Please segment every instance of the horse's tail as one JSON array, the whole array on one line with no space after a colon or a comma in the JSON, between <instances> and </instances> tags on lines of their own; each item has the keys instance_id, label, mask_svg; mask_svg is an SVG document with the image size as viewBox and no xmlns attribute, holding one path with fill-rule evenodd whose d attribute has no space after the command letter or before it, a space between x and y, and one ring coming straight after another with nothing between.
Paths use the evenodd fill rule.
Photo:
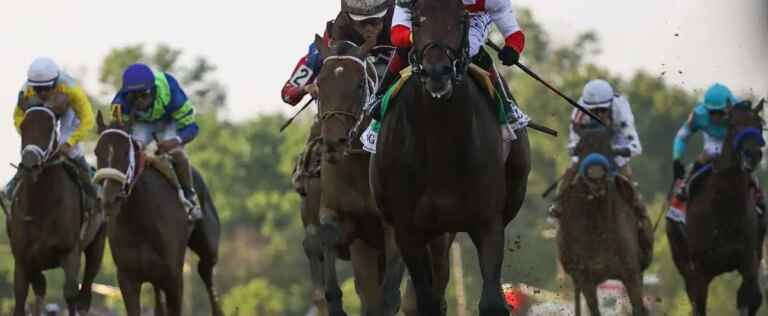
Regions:
<instances>
[{"instance_id":1,"label":"horse's tail","mask_svg":"<svg viewBox=\"0 0 768 316\"><path fill-rule=\"evenodd\" d=\"M209 190L203 178L197 170L193 168L193 179L196 191L200 201L200 206L204 215L203 219L197 224L193 233L191 243L201 238L205 240L206 247L212 256L217 256L220 236L220 221L217 209L213 201ZM189 245L197 252L199 249L199 244L194 246L191 244Z\"/></svg>"}]
</instances>

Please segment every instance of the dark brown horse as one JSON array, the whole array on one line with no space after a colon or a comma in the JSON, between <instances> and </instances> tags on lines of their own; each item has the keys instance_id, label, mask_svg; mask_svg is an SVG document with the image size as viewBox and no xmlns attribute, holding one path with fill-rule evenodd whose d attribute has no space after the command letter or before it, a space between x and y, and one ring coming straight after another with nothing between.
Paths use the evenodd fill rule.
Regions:
<instances>
[{"instance_id":1,"label":"dark brown horse","mask_svg":"<svg viewBox=\"0 0 768 316\"><path fill-rule=\"evenodd\" d=\"M394 227L397 244L413 280L421 315L440 315L445 313L441 306L443 298L433 290L432 257L426 246L429 241L440 237L445 238L447 232L468 232L477 248L483 281L482 295L479 304L479 315L509 315L507 307L501 293L501 270L504 254L504 228L517 214L524 199L530 165L528 137L525 130L517 130L517 140L511 143L509 154L505 156L501 129L499 125L495 102L482 88L469 78L467 72L468 56L468 21L462 1L418 0L413 6L414 42L411 64L414 68L414 76L391 103L378 136L377 152L372 159L372 185L375 197L384 216Z\"/></svg>"},{"instance_id":2,"label":"dark brown horse","mask_svg":"<svg viewBox=\"0 0 768 316\"><path fill-rule=\"evenodd\" d=\"M101 202L108 215L109 241L118 272L118 280L127 311L128 316L140 316L140 291L143 283L151 283L155 289L156 305L156 314L176 316L182 315L183 265L187 244L200 258L197 271L206 285L213 315L222 315L213 285L213 268L218 258L219 221L214 205L200 175L195 172L194 179L196 190L199 194L204 219L191 226L187 219L187 213L179 199L179 192L161 172L151 167L143 168L144 154L141 148L130 135L131 125L116 121L107 127L100 112L96 118L100 135L96 148L99 169L94 180L103 184Z\"/></svg>"},{"instance_id":3,"label":"dark brown horse","mask_svg":"<svg viewBox=\"0 0 768 316\"><path fill-rule=\"evenodd\" d=\"M755 203L751 191L752 173L762 158L763 139L761 135L763 124L760 114L763 108L762 103L753 110L749 102L742 102L732 107L728 112L728 127L721 154L714 162L711 173L691 182L690 197L687 203L686 225L682 226L671 220L667 221L667 235L676 267L684 279L688 295L693 308L693 315L705 316L709 284L718 275L736 270L742 275L742 283L738 291L737 304L740 315L756 315L762 301L758 278L758 269L762 254L762 244L765 232L765 223L761 222L755 210Z\"/></svg>"},{"instance_id":4,"label":"dark brown horse","mask_svg":"<svg viewBox=\"0 0 768 316\"><path fill-rule=\"evenodd\" d=\"M600 127L576 131L581 135L580 143L575 147L580 163L568 170L563 178L563 186L559 198L559 231L557 240L560 260L565 270L573 279L575 292L575 310L577 316L581 315L580 293L584 293L591 315L600 316L597 298L597 286L609 279L617 279L623 282L633 307L633 315L648 315L642 300L642 279L643 263L646 258L641 258L637 229L638 225L636 216L626 196L634 196L633 192L620 192L620 189L631 190L631 183L619 175L613 162L617 154L611 146L614 134L610 129Z\"/></svg>"},{"instance_id":5,"label":"dark brown horse","mask_svg":"<svg viewBox=\"0 0 768 316\"><path fill-rule=\"evenodd\" d=\"M80 312L83 316L89 311L91 300L91 285L100 268L104 250L106 231L103 221L96 222L81 233L85 210L78 183L67 171L62 158L55 151L58 144L56 115L49 109L42 107L28 109L21 127L22 159L20 167L23 177L12 204L10 218L7 218L7 230L15 261L14 282L14 292L16 303L13 316L25 316L25 305L30 283L37 298L32 310L32 315L40 315L46 288L46 280L41 271L62 267L65 273L64 294L70 315ZM82 285L78 289L81 256L84 252L86 260Z\"/></svg>"},{"instance_id":6,"label":"dark brown horse","mask_svg":"<svg viewBox=\"0 0 768 316\"><path fill-rule=\"evenodd\" d=\"M358 122L363 113L363 106L375 92L377 76L373 64L366 60L370 50L377 43L372 33L362 47L347 41L334 41L331 48L318 37L315 42L323 58L324 65L318 77L320 106L319 111L322 155L321 174L320 225L319 229L323 252L325 294L330 315L345 315L342 306L341 291L338 284L335 265L339 247L349 247L358 294L362 303L362 315L393 315L399 304L399 284L389 284L388 288L381 288L384 273L386 240L394 240L385 236L386 232L392 233L383 224L370 192L368 172L370 155L361 149L362 145L353 132L368 122ZM391 293L386 298L384 293Z\"/></svg>"}]
</instances>

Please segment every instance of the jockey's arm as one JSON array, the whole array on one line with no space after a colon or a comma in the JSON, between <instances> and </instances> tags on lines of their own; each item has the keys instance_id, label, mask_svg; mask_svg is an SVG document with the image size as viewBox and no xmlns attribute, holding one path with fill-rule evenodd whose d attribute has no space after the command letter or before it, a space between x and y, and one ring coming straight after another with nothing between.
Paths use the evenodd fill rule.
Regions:
<instances>
[{"instance_id":1,"label":"jockey's arm","mask_svg":"<svg viewBox=\"0 0 768 316\"><path fill-rule=\"evenodd\" d=\"M688 120L684 123L678 131L675 138L673 148L673 160L682 160L685 154L687 146L688 141L692 135L696 133L698 130L694 121L694 117L693 112Z\"/></svg>"},{"instance_id":2,"label":"jockey's arm","mask_svg":"<svg viewBox=\"0 0 768 316\"><path fill-rule=\"evenodd\" d=\"M411 31L412 27L411 18L411 10L407 7L396 5L394 10L390 35L390 39L393 46L402 49L409 49L412 45L412 36Z\"/></svg>"},{"instance_id":3,"label":"jockey's arm","mask_svg":"<svg viewBox=\"0 0 768 316\"><path fill-rule=\"evenodd\" d=\"M20 134L20 128L22 123L25 116L25 111L21 109L22 108L18 105L13 108L15 108L13 117L14 119L14 125L18 133Z\"/></svg>"},{"instance_id":4,"label":"jockey's arm","mask_svg":"<svg viewBox=\"0 0 768 316\"><path fill-rule=\"evenodd\" d=\"M70 145L73 146L79 143L93 129L95 122L92 105L83 89L77 86L66 87L64 91L69 98L70 104L76 116L80 122L79 125L66 142Z\"/></svg>"},{"instance_id":5,"label":"jockey's arm","mask_svg":"<svg viewBox=\"0 0 768 316\"><path fill-rule=\"evenodd\" d=\"M515 50L518 54L522 54L525 46L525 36L521 29L515 16L513 8L510 0L487 0L485 9L494 23L505 38L505 46L509 47Z\"/></svg>"},{"instance_id":6,"label":"jockey's arm","mask_svg":"<svg viewBox=\"0 0 768 316\"><path fill-rule=\"evenodd\" d=\"M284 85L281 91L281 96L283 101L288 104L294 106L300 102L307 93L305 89L306 86L314 82L320 71L322 64L320 53L313 42L309 47L308 53L299 60L292 73L290 78ZM327 32L324 36L324 40L328 41Z\"/></svg>"},{"instance_id":7,"label":"jockey's arm","mask_svg":"<svg viewBox=\"0 0 768 316\"><path fill-rule=\"evenodd\" d=\"M165 74L168 80L171 96L170 104L166 108L166 112L169 113L176 125L180 144L186 144L190 142L198 135L199 127L196 121L196 113L195 109L174 77L168 74Z\"/></svg>"},{"instance_id":8,"label":"jockey's arm","mask_svg":"<svg viewBox=\"0 0 768 316\"><path fill-rule=\"evenodd\" d=\"M575 132L574 125L575 118L577 114L578 110L574 109L572 113L570 122L569 127L569 139L567 148L569 156L570 156L572 161L577 161L577 155L575 152L576 147L580 140L580 136Z\"/></svg>"},{"instance_id":9,"label":"jockey's arm","mask_svg":"<svg viewBox=\"0 0 768 316\"><path fill-rule=\"evenodd\" d=\"M634 117L629 103L627 99L623 97L616 98L615 114L616 116L614 122L618 123L621 135L628 146L632 157L642 154L642 147L638 133L636 129Z\"/></svg>"}]
</instances>

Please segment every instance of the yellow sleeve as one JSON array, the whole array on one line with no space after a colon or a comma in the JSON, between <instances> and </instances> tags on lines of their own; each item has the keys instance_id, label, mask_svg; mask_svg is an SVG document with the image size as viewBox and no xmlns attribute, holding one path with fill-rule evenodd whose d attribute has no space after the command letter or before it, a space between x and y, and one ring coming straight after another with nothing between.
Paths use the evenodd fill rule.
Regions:
<instances>
[{"instance_id":1,"label":"yellow sleeve","mask_svg":"<svg viewBox=\"0 0 768 316\"><path fill-rule=\"evenodd\" d=\"M14 106L14 108L15 108L13 117L14 119L14 124L17 131L20 135L20 128L22 123L25 116L25 114L18 105Z\"/></svg>"},{"instance_id":2,"label":"yellow sleeve","mask_svg":"<svg viewBox=\"0 0 768 316\"><path fill-rule=\"evenodd\" d=\"M67 141L67 143L73 146L86 137L89 132L93 129L95 122L92 106L85 92L80 87L74 86L65 90L68 97L69 97L72 108L80 122L80 124L77 129L70 137Z\"/></svg>"}]
</instances>

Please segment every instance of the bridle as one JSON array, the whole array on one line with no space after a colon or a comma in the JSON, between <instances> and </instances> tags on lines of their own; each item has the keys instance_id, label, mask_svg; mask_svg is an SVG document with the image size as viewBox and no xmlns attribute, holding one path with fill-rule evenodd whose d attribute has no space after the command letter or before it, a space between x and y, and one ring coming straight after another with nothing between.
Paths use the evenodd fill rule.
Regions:
<instances>
[{"instance_id":1,"label":"bridle","mask_svg":"<svg viewBox=\"0 0 768 316\"><path fill-rule=\"evenodd\" d=\"M357 110L353 112L341 110L327 111L321 111L319 118L321 124L333 118L338 118L342 120L346 118L353 120L355 123L347 132L348 137L347 146L344 152L345 155L363 153L362 150L352 150L352 140L356 138L357 132L365 119L368 108L372 106L376 99L375 91L377 90L380 83L377 71L371 60L351 55L337 55L326 57L323 61L324 66L329 61L352 61L359 65L363 80L361 99L359 106L351 107ZM357 47L357 45L351 42L345 41L343 43ZM322 105L322 99L318 102Z\"/></svg>"},{"instance_id":2,"label":"bridle","mask_svg":"<svg viewBox=\"0 0 768 316\"><path fill-rule=\"evenodd\" d=\"M32 112L40 111L48 114L52 122L52 130L49 137L49 141L45 149L44 149L37 145L33 144L29 144L24 147L22 151L22 156L28 152L32 152L41 158L41 162L45 163L54 156L59 135L58 120L56 115L53 111L46 107L31 107L25 113L25 117Z\"/></svg>"},{"instance_id":3,"label":"bridle","mask_svg":"<svg viewBox=\"0 0 768 316\"><path fill-rule=\"evenodd\" d=\"M98 144L104 136L111 134L122 136L128 141L129 147L129 156L128 165L125 172L112 167L112 162L114 154L114 150L110 147L107 167L99 169L94 176L93 182L98 184L107 180L111 180L119 183L122 187L122 197L130 196L135 180L137 164L136 157L137 147L135 142L130 134L120 129L107 129L102 131L97 142Z\"/></svg>"},{"instance_id":4,"label":"bridle","mask_svg":"<svg viewBox=\"0 0 768 316\"><path fill-rule=\"evenodd\" d=\"M425 75L423 63L424 53L432 49L440 49L450 61L451 65L451 77L454 84L463 81L463 77L466 72L470 62L469 53L469 15L465 10L462 21L460 21L462 38L458 49L452 48L440 41L429 41L420 49L414 46L409 55L409 62L412 68L412 73L420 78L424 78ZM416 33L414 28L413 37L413 42L415 43ZM412 19L418 15L414 14Z\"/></svg>"}]
</instances>

